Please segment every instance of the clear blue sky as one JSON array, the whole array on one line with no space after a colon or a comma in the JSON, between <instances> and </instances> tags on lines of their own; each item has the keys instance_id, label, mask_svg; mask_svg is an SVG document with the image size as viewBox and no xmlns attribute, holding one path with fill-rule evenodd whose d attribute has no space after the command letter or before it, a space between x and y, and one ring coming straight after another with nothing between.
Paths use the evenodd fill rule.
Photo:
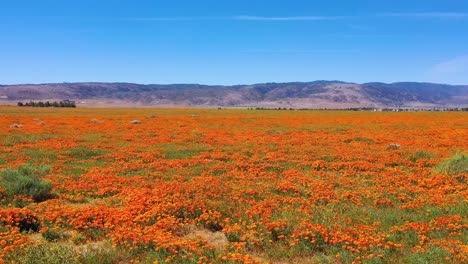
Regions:
<instances>
[{"instance_id":1,"label":"clear blue sky","mask_svg":"<svg viewBox=\"0 0 468 264\"><path fill-rule=\"evenodd\" d=\"M159 83L239 84L266 82L309 81L320 79L359 82L380 81L384 82L405 81L424 81L457 84L468 84L468 1L464 0L344 0L340 1L282 0L211 0L207 1L149 0L5 0L0 2L0 84L89 81Z\"/></svg>"}]
</instances>

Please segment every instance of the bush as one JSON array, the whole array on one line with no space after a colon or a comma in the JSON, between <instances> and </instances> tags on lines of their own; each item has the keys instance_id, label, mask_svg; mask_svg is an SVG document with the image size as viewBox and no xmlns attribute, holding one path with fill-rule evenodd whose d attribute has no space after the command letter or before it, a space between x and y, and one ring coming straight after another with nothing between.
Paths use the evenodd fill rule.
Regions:
<instances>
[{"instance_id":1,"label":"bush","mask_svg":"<svg viewBox=\"0 0 468 264\"><path fill-rule=\"evenodd\" d=\"M60 235L57 231L50 229L48 229L48 230L42 233L42 237L49 242L55 242L62 238L61 233Z\"/></svg>"},{"instance_id":2,"label":"bush","mask_svg":"<svg viewBox=\"0 0 468 264\"><path fill-rule=\"evenodd\" d=\"M464 173L468 173L468 156L464 154L458 154L436 165L434 169L436 173L446 173L451 175L455 175Z\"/></svg>"},{"instance_id":3,"label":"bush","mask_svg":"<svg viewBox=\"0 0 468 264\"><path fill-rule=\"evenodd\" d=\"M411 161L414 162L418 161L420 159L431 159L435 157L436 156L432 153L424 150L420 150L415 152L414 152L412 156L410 158Z\"/></svg>"},{"instance_id":4,"label":"bush","mask_svg":"<svg viewBox=\"0 0 468 264\"><path fill-rule=\"evenodd\" d=\"M15 169L8 169L0 173L0 186L5 194L7 200L12 200L16 196L24 195L31 196L35 202L41 202L53 197L51 192L52 188L50 181L44 180L41 178L49 172L50 168L46 166L39 166L25 165Z\"/></svg>"}]
</instances>

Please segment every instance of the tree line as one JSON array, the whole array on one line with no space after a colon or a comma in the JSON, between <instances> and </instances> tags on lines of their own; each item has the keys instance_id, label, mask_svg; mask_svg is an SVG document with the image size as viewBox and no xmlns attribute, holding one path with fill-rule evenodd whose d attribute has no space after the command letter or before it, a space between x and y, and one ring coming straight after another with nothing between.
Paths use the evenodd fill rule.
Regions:
<instances>
[{"instance_id":1,"label":"tree line","mask_svg":"<svg viewBox=\"0 0 468 264\"><path fill-rule=\"evenodd\" d=\"M64 101L60 101L48 102L50 101L43 102L41 101L37 102L31 101L23 103L24 102L19 102L16 104L20 107L66 107L75 108L76 106L75 102L74 101L70 101L66 100Z\"/></svg>"}]
</instances>

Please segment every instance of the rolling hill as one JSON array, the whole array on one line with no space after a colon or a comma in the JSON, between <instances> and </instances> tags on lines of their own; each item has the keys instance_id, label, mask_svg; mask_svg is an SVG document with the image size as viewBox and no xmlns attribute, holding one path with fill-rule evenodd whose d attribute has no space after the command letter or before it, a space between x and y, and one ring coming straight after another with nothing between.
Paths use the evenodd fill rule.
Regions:
<instances>
[{"instance_id":1,"label":"rolling hill","mask_svg":"<svg viewBox=\"0 0 468 264\"><path fill-rule=\"evenodd\" d=\"M175 84L165 85L151 84L147 85L131 83L102 83L94 82L72 83L25 84L17 85L0 85L0 102L11 102L35 100L61 100L65 99L74 100L89 106L109 105L122 106L170 106L193 107L272 107L319 108L376 107L455 107L468 105L468 85L451 85L428 83L405 82L391 83L367 83L361 84L336 81L316 81L312 82L266 83L259 84L226 86L219 85Z\"/></svg>"}]
</instances>

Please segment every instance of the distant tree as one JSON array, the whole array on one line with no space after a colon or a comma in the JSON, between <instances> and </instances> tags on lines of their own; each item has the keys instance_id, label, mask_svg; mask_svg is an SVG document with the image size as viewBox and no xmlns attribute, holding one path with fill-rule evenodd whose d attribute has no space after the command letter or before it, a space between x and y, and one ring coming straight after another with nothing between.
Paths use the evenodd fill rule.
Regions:
<instances>
[{"instance_id":1,"label":"distant tree","mask_svg":"<svg viewBox=\"0 0 468 264\"><path fill-rule=\"evenodd\" d=\"M39 102L38 103L38 107L43 107L46 105L41 101Z\"/></svg>"},{"instance_id":2,"label":"distant tree","mask_svg":"<svg viewBox=\"0 0 468 264\"><path fill-rule=\"evenodd\" d=\"M19 102L18 101L17 106L21 107L25 105L21 102Z\"/></svg>"}]
</instances>

